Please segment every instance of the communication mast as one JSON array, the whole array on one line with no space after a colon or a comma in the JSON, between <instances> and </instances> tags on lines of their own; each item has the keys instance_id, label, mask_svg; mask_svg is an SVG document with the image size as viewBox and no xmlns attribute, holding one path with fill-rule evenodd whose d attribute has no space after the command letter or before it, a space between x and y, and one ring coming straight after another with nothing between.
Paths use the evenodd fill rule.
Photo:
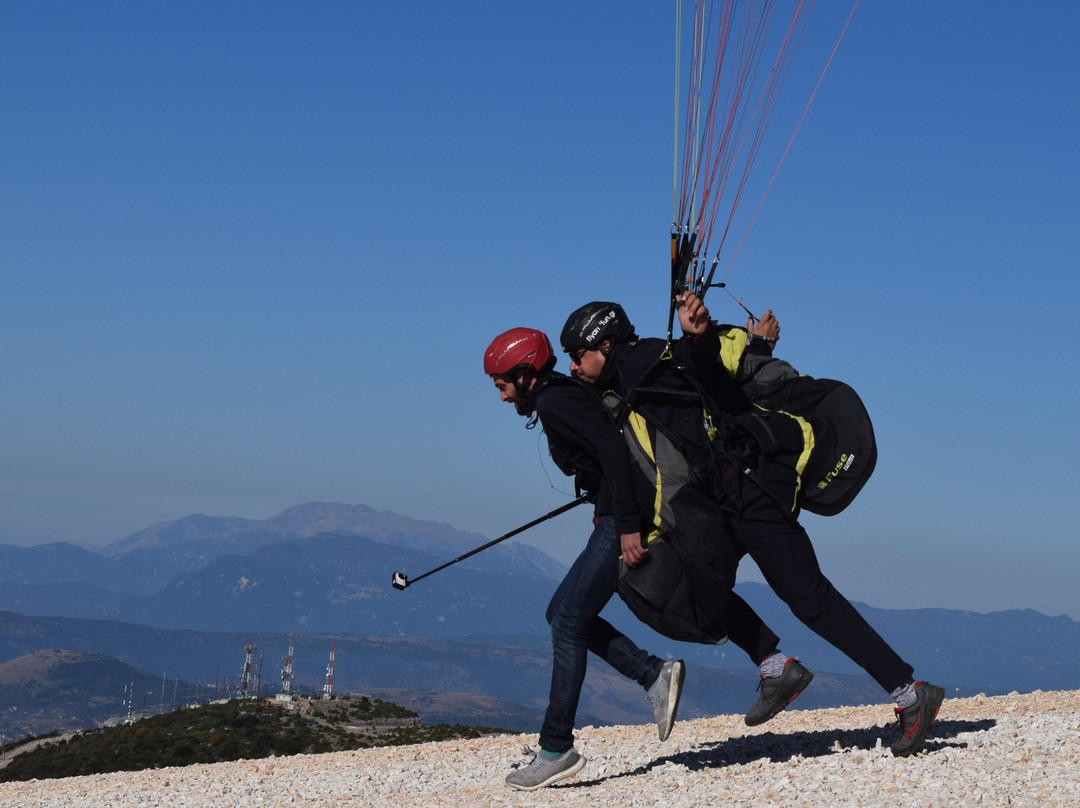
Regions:
<instances>
[{"instance_id":1,"label":"communication mast","mask_svg":"<svg viewBox=\"0 0 1080 808\"><path fill-rule=\"evenodd\" d=\"M286 696L291 695L291 690L293 678L293 674L292 670L294 651L294 634L290 632L288 653L284 660L281 672L282 690L282 694Z\"/></svg>"},{"instance_id":2,"label":"communication mast","mask_svg":"<svg viewBox=\"0 0 1080 808\"><path fill-rule=\"evenodd\" d=\"M336 643L332 641L331 646L329 660L326 673L326 679L323 690L323 700L330 700L333 696L333 681L336 647Z\"/></svg>"},{"instance_id":3,"label":"communication mast","mask_svg":"<svg viewBox=\"0 0 1080 808\"><path fill-rule=\"evenodd\" d=\"M134 689L134 681L132 681L129 687L125 686L125 692L124 705L127 711L125 723L130 725L134 722L133 713Z\"/></svg>"},{"instance_id":4,"label":"communication mast","mask_svg":"<svg viewBox=\"0 0 1080 808\"><path fill-rule=\"evenodd\" d=\"M242 699L251 697L253 673L253 667L255 648L253 642L249 642L246 647L245 662L242 671L238 688L238 698Z\"/></svg>"}]
</instances>

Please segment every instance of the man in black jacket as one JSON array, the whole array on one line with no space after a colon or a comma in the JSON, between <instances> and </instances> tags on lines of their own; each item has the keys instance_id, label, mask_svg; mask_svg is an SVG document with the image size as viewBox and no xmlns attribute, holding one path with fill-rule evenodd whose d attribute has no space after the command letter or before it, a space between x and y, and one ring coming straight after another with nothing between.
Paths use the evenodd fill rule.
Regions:
<instances>
[{"instance_id":1,"label":"man in black jacket","mask_svg":"<svg viewBox=\"0 0 1080 808\"><path fill-rule=\"evenodd\" d=\"M547 336L533 329L516 328L497 336L485 352L484 371L491 377L503 401L512 404L520 415L530 417L530 426L538 418L547 437L552 457L563 472L574 477L579 488L594 495L594 529L585 547L560 584L545 613L552 630L553 666L549 703L539 738L540 748L529 765L511 772L506 783L520 790L535 790L577 773L586 761L574 748L573 728L589 650L643 687L653 708L661 742L668 737L675 720L686 669L682 660L666 662L640 648L598 615L613 595L619 553L640 554L644 515L636 503L630 465L623 437L606 420L594 394L578 382L554 371L555 356Z\"/></svg>"},{"instance_id":2,"label":"man in black jacket","mask_svg":"<svg viewBox=\"0 0 1080 808\"><path fill-rule=\"evenodd\" d=\"M943 689L913 679L913 669L888 645L822 573L809 537L793 513L785 513L747 471L759 470L769 462L761 456L746 458L746 451L716 453L692 406L686 406L687 390L699 393L708 405L710 397L702 385L715 368L721 347L702 301L689 292L683 298L680 322L694 345L688 356L673 355L672 346L659 339L639 340L620 305L607 302L590 302L570 315L560 337L561 346L572 358L571 374L602 392L611 390L638 406L653 406L659 417L683 443L683 451L703 469L719 455L719 463L734 462L737 468L713 468L714 478L732 481L716 494L731 509L730 524L737 549L754 560L772 589L805 625L861 666L894 699L902 736L891 748L895 756L907 756L920 751L944 697ZM742 599L732 593L724 621L729 638L747 653L761 671L760 697L745 717L747 725L761 724L777 714L810 683L812 675L797 659L788 657L779 650L779 638ZM752 351L769 354L780 330L770 312L760 323L748 322Z\"/></svg>"}]
</instances>

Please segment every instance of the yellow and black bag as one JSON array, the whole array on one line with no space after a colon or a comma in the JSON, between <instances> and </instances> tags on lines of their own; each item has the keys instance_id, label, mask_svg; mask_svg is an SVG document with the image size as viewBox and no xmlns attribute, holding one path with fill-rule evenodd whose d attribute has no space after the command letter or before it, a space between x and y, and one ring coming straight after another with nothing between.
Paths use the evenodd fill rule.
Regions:
<instances>
[{"instance_id":1,"label":"yellow and black bag","mask_svg":"<svg viewBox=\"0 0 1080 808\"><path fill-rule=\"evenodd\" d=\"M767 463L758 465L760 476L773 496L794 512L801 508L819 515L832 516L845 509L862 489L876 466L877 450L872 421L861 399L850 385L836 380L816 378L799 373L787 363L771 357L746 353L747 331L733 326L720 326L721 349L718 364L723 370L706 391L721 398L726 394L723 390L708 390L717 381L736 386L752 407L732 420L755 438Z\"/></svg>"}]
</instances>

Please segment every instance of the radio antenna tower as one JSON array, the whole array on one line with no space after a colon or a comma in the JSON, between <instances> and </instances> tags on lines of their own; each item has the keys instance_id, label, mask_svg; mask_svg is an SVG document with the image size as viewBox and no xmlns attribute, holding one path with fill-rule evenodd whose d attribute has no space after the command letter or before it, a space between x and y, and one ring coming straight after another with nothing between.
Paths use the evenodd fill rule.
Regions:
<instances>
[{"instance_id":1,"label":"radio antenna tower","mask_svg":"<svg viewBox=\"0 0 1080 808\"><path fill-rule=\"evenodd\" d=\"M292 670L294 651L294 634L290 631L288 653L284 660L281 672L282 690L282 694L287 696L291 694L291 690L293 679L293 674Z\"/></svg>"},{"instance_id":2,"label":"radio antenna tower","mask_svg":"<svg viewBox=\"0 0 1080 808\"><path fill-rule=\"evenodd\" d=\"M127 714L125 723L130 725L134 722L133 713L134 689L134 681L132 681L130 687L125 687L125 705L127 709Z\"/></svg>"},{"instance_id":3,"label":"radio antenna tower","mask_svg":"<svg viewBox=\"0 0 1080 808\"><path fill-rule=\"evenodd\" d=\"M331 646L329 660L326 673L326 679L323 690L323 700L330 700L333 696L333 683L334 669L336 650L336 643L332 641Z\"/></svg>"},{"instance_id":4,"label":"radio antenna tower","mask_svg":"<svg viewBox=\"0 0 1080 808\"><path fill-rule=\"evenodd\" d=\"M253 642L249 642L246 647L245 662L242 671L238 688L238 698L242 699L250 697L251 693L253 673L253 665L255 649Z\"/></svg>"}]
</instances>

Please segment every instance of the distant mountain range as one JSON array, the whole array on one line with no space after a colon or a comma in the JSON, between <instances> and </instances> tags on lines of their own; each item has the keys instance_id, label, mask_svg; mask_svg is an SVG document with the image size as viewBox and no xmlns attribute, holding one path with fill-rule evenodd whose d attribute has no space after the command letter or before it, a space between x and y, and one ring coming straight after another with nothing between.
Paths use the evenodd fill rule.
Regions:
<instances>
[{"instance_id":1,"label":"distant mountain range","mask_svg":"<svg viewBox=\"0 0 1080 808\"><path fill-rule=\"evenodd\" d=\"M449 524L417 520L368 507L323 503L311 503L291 508L267 520L194 515L148 527L94 551L62 542L26 547L0 544L0 582L31 584L83 583L118 592L152 594L181 575L203 569L210 561L226 556L249 556L262 548L323 534L361 536L394 548L414 550L447 560L490 540L486 536L454 530ZM476 557L469 565L493 572L536 575L558 580L565 568L534 547L507 541Z\"/></svg>"},{"instance_id":2,"label":"distant mountain range","mask_svg":"<svg viewBox=\"0 0 1080 808\"><path fill-rule=\"evenodd\" d=\"M500 603L517 598L527 602L548 598L564 568L532 546L510 543L495 546L471 563L450 569L403 595L388 585L395 569L416 572L487 542L484 536L459 532L444 524L418 521L361 507L316 503L293 508L265 521L193 516L144 530L105 547L97 554L62 542L26 548L0 545L0 608L25 614L114 619L160 627L202 630L307 631L414 634L441 638L479 632L546 632L542 608L519 611L527 622L510 627Z\"/></svg>"},{"instance_id":3,"label":"distant mountain range","mask_svg":"<svg viewBox=\"0 0 1080 808\"><path fill-rule=\"evenodd\" d=\"M157 676L222 687L227 675L235 683L249 639L264 653L263 683L275 690L289 632L298 633L295 667L304 688L322 686L330 642L337 643L336 686L352 690L395 690L429 706L429 714L411 705L425 720L454 721L453 710L490 712L532 728L545 704L550 655L544 609L565 568L532 546L505 542L399 592L389 585L395 569L415 576L488 541L486 537L365 507L312 502L263 521L197 515L153 526L95 551L61 543L25 548L0 544L0 548L0 663L48 648L103 655ZM951 610L883 610L855 604L923 677L950 686L956 694L1080 688L1080 623L1027 610L984 614ZM686 658L691 669L685 709L705 713L744 711L753 700L757 669L732 645L698 646L675 643L638 624L616 598L604 615L655 654ZM784 651L799 656L819 674L799 703L810 707L885 701L879 689L844 657L801 626L765 586L745 583L738 588L782 637ZM649 720L640 689L597 664L590 671L582 711L594 722ZM471 698L435 698L434 691L468 694ZM477 714L470 722L500 725L495 719Z\"/></svg>"}]
</instances>

